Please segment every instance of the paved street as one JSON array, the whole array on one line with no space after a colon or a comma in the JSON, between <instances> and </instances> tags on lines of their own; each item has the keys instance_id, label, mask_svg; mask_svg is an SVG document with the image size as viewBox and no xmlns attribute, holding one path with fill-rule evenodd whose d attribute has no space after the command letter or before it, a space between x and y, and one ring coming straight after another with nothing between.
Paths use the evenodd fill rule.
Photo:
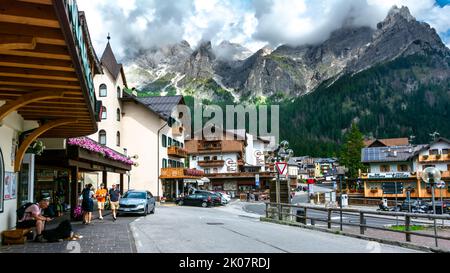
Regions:
<instances>
[{"instance_id":1,"label":"paved street","mask_svg":"<svg viewBox=\"0 0 450 273\"><path fill-rule=\"evenodd\" d=\"M320 253L325 252L338 253L347 252L351 253L372 252L388 253L393 252L415 252L409 249L380 244L333 234L262 222L259 221L258 215L242 212L242 203L238 202L223 208L171 207L158 207L156 214L135 220L130 226L135 239L138 252L151 253L186 253L190 252L201 253L280 253Z\"/></svg>"}]
</instances>

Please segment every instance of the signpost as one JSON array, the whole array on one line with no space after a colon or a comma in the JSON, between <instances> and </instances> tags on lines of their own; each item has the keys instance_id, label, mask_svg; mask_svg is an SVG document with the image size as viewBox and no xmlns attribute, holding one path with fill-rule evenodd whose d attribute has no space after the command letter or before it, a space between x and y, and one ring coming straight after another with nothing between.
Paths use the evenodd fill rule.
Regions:
<instances>
[{"instance_id":1,"label":"signpost","mask_svg":"<svg viewBox=\"0 0 450 273\"><path fill-rule=\"evenodd\" d=\"M441 172L437 169L433 167L428 167L423 171L422 178L425 183L430 184L432 193L432 200L433 212L434 216L436 214L435 203L435 188L437 184L441 181ZM434 217L434 226L435 244L437 248L438 246L436 219Z\"/></svg>"}]
</instances>

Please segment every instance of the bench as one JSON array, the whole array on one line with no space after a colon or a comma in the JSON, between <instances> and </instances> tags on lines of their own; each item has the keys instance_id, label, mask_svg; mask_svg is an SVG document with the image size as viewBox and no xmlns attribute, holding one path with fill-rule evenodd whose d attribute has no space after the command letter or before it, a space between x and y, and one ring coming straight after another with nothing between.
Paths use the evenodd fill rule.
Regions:
<instances>
[{"instance_id":1,"label":"bench","mask_svg":"<svg viewBox=\"0 0 450 273\"><path fill-rule=\"evenodd\" d=\"M12 245L25 244L27 240L27 236L32 230L32 228L18 228L18 229L3 231L1 235L2 235L2 244L5 245Z\"/></svg>"}]
</instances>

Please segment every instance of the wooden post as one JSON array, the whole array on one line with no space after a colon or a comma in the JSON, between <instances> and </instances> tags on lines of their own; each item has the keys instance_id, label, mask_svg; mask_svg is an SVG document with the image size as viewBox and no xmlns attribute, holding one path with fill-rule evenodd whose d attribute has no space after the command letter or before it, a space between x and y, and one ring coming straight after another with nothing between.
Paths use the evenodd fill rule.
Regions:
<instances>
[{"instance_id":1,"label":"wooden post","mask_svg":"<svg viewBox=\"0 0 450 273\"><path fill-rule=\"evenodd\" d=\"M303 215L304 220L304 224L307 225L307 209L305 206L304 211L304 217Z\"/></svg>"},{"instance_id":2,"label":"wooden post","mask_svg":"<svg viewBox=\"0 0 450 273\"><path fill-rule=\"evenodd\" d=\"M411 234L409 233L410 229L411 219L409 215L408 214L405 218L405 222L406 240L407 242L411 242Z\"/></svg>"},{"instance_id":3,"label":"wooden post","mask_svg":"<svg viewBox=\"0 0 450 273\"><path fill-rule=\"evenodd\" d=\"M120 175L120 191L121 195L123 195L124 179L124 175L122 172Z\"/></svg>"},{"instance_id":4,"label":"wooden post","mask_svg":"<svg viewBox=\"0 0 450 273\"><path fill-rule=\"evenodd\" d=\"M269 218L269 215L268 210L269 204L267 203L265 204L266 208L266 218Z\"/></svg>"},{"instance_id":5,"label":"wooden post","mask_svg":"<svg viewBox=\"0 0 450 273\"><path fill-rule=\"evenodd\" d=\"M278 212L279 220L282 221L282 215L283 217L282 213L283 207L281 204L278 206Z\"/></svg>"},{"instance_id":6,"label":"wooden post","mask_svg":"<svg viewBox=\"0 0 450 273\"><path fill-rule=\"evenodd\" d=\"M364 213L362 212L360 212L360 234L364 235L365 228L364 224L365 226Z\"/></svg>"},{"instance_id":7,"label":"wooden post","mask_svg":"<svg viewBox=\"0 0 450 273\"><path fill-rule=\"evenodd\" d=\"M332 211L330 208L328 211L328 229L331 229L332 227L331 221Z\"/></svg>"},{"instance_id":8,"label":"wooden post","mask_svg":"<svg viewBox=\"0 0 450 273\"><path fill-rule=\"evenodd\" d=\"M79 194L78 189L78 167L76 166L72 166L71 169L70 191L70 195L71 213L71 219L74 219L74 210L78 204L78 198Z\"/></svg>"}]
</instances>

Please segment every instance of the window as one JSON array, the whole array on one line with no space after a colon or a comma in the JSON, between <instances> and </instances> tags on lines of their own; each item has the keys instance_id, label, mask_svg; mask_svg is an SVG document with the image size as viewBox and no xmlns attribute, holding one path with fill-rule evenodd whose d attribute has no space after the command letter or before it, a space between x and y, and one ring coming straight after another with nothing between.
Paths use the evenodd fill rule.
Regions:
<instances>
[{"instance_id":1,"label":"window","mask_svg":"<svg viewBox=\"0 0 450 273\"><path fill-rule=\"evenodd\" d=\"M184 148L184 144L182 142L181 144L181 148Z\"/></svg>"},{"instance_id":2,"label":"window","mask_svg":"<svg viewBox=\"0 0 450 273\"><path fill-rule=\"evenodd\" d=\"M443 149L442 152L442 154L449 154L449 149Z\"/></svg>"},{"instance_id":3,"label":"window","mask_svg":"<svg viewBox=\"0 0 450 273\"><path fill-rule=\"evenodd\" d=\"M105 84L101 84L99 90L99 96L102 97L107 97L107 86Z\"/></svg>"},{"instance_id":4,"label":"window","mask_svg":"<svg viewBox=\"0 0 450 273\"><path fill-rule=\"evenodd\" d=\"M116 144L119 148L120 146L120 132L117 132L116 137Z\"/></svg>"},{"instance_id":5,"label":"window","mask_svg":"<svg viewBox=\"0 0 450 273\"><path fill-rule=\"evenodd\" d=\"M167 147L167 136L163 134L162 137L162 145L164 148Z\"/></svg>"},{"instance_id":6,"label":"window","mask_svg":"<svg viewBox=\"0 0 450 273\"><path fill-rule=\"evenodd\" d=\"M204 159L204 161L210 161L210 157L209 156L205 156Z\"/></svg>"},{"instance_id":7,"label":"window","mask_svg":"<svg viewBox=\"0 0 450 273\"><path fill-rule=\"evenodd\" d=\"M120 87L117 87L117 98L120 99L121 97L121 91Z\"/></svg>"},{"instance_id":8,"label":"window","mask_svg":"<svg viewBox=\"0 0 450 273\"><path fill-rule=\"evenodd\" d=\"M121 112L119 108L118 108L116 112L116 117L117 121L120 121L121 119Z\"/></svg>"},{"instance_id":9,"label":"window","mask_svg":"<svg viewBox=\"0 0 450 273\"><path fill-rule=\"evenodd\" d=\"M439 150L437 149L433 149L429 151L430 155L438 155L439 154Z\"/></svg>"},{"instance_id":10,"label":"window","mask_svg":"<svg viewBox=\"0 0 450 273\"><path fill-rule=\"evenodd\" d=\"M218 168L213 168L213 173L218 173Z\"/></svg>"},{"instance_id":11,"label":"window","mask_svg":"<svg viewBox=\"0 0 450 273\"><path fill-rule=\"evenodd\" d=\"M167 168L167 159L163 159L162 162L162 166L163 168Z\"/></svg>"},{"instance_id":12,"label":"window","mask_svg":"<svg viewBox=\"0 0 450 273\"><path fill-rule=\"evenodd\" d=\"M106 145L107 139L106 132L105 130L101 130L99 133L99 143L102 145Z\"/></svg>"},{"instance_id":13,"label":"window","mask_svg":"<svg viewBox=\"0 0 450 273\"><path fill-rule=\"evenodd\" d=\"M388 165L381 165L380 168L380 172L390 172L390 166Z\"/></svg>"},{"instance_id":14,"label":"window","mask_svg":"<svg viewBox=\"0 0 450 273\"><path fill-rule=\"evenodd\" d=\"M447 167L447 171L450 171L450 164L448 164Z\"/></svg>"},{"instance_id":15,"label":"window","mask_svg":"<svg viewBox=\"0 0 450 273\"><path fill-rule=\"evenodd\" d=\"M408 165L402 164L403 165L398 165L398 171L401 172L405 172L409 171Z\"/></svg>"},{"instance_id":16,"label":"window","mask_svg":"<svg viewBox=\"0 0 450 273\"><path fill-rule=\"evenodd\" d=\"M195 161L197 160L197 156L192 156L192 160Z\"/></svg>"},{"instance_id":17,"label":"window","mask_svg":"<svg viewBox=\"0 0 450 273\"><path fill-rule=\"evenodd\" d=\"M168 140L168 146L171 147L172 145L172 143L173 139L169 137Z\"/></svg>"},{"instance_id":18,"label":"window","mask_svg":"<svg viewBox=\"0 0 450 273\"><path fill-rule=\"evenodd\" d=\"M211 173L209 168L205 168L207 169L204 169L204 173L206 174L210 174Z\"/></svg>"},{"instance_id":19,"label":"window","mask_svg":"<svg viewBox=\"0 0 450 273\"><path fill-rule=\"evenodd\" d=\"M217 156L213 156L213 160L216 161L218 160Z\"/></svg>"},{"instance_id":20,"label":"window","mask_svg":"<svg viewBox=\"0 0 450 273\"><path fill-rule=\"evenodd\" d=\"M107 108L104 106L102 106L102 118L101 116L102 120L106 120L107 118Z\"/></svg>"}]
</instances>

